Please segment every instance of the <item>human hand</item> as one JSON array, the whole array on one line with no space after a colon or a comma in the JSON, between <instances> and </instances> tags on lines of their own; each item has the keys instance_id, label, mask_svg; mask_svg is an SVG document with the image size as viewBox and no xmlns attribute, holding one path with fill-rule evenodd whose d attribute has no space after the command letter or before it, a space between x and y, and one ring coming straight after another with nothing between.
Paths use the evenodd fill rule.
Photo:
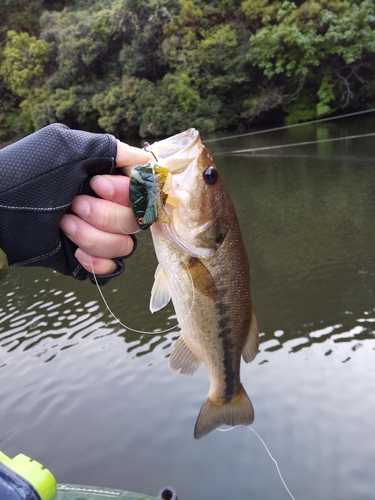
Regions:
<instances>
[{"instance_id":1,"label":"human hand","mask_svg":"<svg viewBox=\"0 0 375 500\"><path fill-rule=\"evenodd\" d=\"M133 241L129 234L137 232L139 228L130 205L129 192L129 178L124 176L99 175L92 178L90 185L100 198L95 198L88 195L80 195L76 196L70 208L75 214L65 214L60 221L60 229L79 247L74 255L82 266L89 272L93 272L98 275L105 275L113 273L118 266L112 259L118 257L123 257L130 254L133 249ZM149 162L149 155L142 150L117 141L117 150L116 163L117 167L133 166Z\"/></svg>"}]
</instances>

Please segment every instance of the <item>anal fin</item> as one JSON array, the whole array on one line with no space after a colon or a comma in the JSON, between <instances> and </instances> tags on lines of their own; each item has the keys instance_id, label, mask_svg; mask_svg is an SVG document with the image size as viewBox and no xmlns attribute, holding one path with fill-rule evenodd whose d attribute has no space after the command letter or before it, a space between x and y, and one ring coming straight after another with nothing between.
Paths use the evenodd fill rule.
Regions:
<instances>
[{"instance_id":1,"label":"anal fin","mask_svg":"<svg viewBox=\"0 0 375 500\"><path fill-rule=\"evenodd\" d=\"M258 352L259 348L259 330L257 321L254 310L252 308L251 315L251 319L248 334L246 340L245 345L242 351L242 356L245 362L248 363L252 361L256 356Z\"/></svg>"}]
</instances>

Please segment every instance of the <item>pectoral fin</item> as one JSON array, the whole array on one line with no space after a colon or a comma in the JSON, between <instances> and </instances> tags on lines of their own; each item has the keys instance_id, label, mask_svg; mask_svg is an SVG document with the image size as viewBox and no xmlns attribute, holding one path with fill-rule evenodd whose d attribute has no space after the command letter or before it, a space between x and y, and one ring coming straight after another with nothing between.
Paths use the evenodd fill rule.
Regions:
<instances>
[{"instance_id":1,"label":"pectoral fin","mask_svg":"<svg viewBox=\"0 0 375 500\"><path fill-rule=\"evenodd\" d=\"M250 326L245 345L242 351L242 355L245 362L248 363L252 361L256 356L258 352L259 346L259 330L257 320L253 309L252 308Z\"/></svg>"},{"instance_id":2,"label":"pectoral fin","mask_svg":"<svg viewBox=\"0 0 375 500\"><path fill-rule=\"evenodd\" d=\"M169 289L167 278L164 270L159 264L155 272L155 280L151 291L150 308L151 314L165 307L171 298L171 295Z\"/></svg>"},{"instance_id":3,"label":"pectoral fin","mask_svg":"<svg viewBox=\"0 0 375 500\"><path fill-rule=\"evenodd\" d=\"M196 356L191 349L187 341L182 332L174 345L171 356L169 360L169 365L171 370L175 372L179 370L181 374L189 375L193 375L197 371L201 365L201 362Z\"/></svg>"},{"instance_id":4,"label":"pectoral fin","mask_svg":"<svg viewBox=\"0 0 375 500\"><path fill-rule=\"evenodd\" d=\"M217 291L215 283L209 271L205 266L201 260L197 258L191 257L187 264L187 270L192 280L195 289L205 296L215 299L217 294Z\"/></svg>"}]
</instances>

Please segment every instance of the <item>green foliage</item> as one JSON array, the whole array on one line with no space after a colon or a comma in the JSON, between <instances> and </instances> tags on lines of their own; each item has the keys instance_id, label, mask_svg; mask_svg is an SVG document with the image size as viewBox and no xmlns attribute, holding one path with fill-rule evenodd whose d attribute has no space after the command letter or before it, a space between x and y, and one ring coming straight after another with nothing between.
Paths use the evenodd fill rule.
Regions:
<instances>
[{"instance_id":1,"label":"green foliage","mask_svg":"<svg viewBox=\"0 0 375 500\"><path fill-rule=\"evenodd\" d=\"M340 103L346 106L352 98L356 90L363 85L369 72L367 60L375 55L375 7L372 0L363 0L360 4L337 1L333 3L327 1L323 4L312 1L303 3L298 9L291 1L284 1L276 19L268 19L266 25L255 33L251 38L252 47L248 57L250 61L261 69L268 80L277 81L290 88L294 85L299 92L303 86L315 87L318 100L316 110L318 117L336 110Z\"/></svg>"},{"instance_id":2,"label":"green foliage","mask_svg":"<svg viewBox=\"0 0 375 500\"><path fill-rule=\"evenodd\" d=\"M100 116L98 123L100 127L108 132L121 136L138 135L143 104L140 100L146 101L150 106L156 97L155 93L154 86L151 82L124 75L121 80L116 82L104 91L95 95L92 101L93 106L98 112Z\"/></svg>"},{"instance_id":3,"label":"green foliage","mask_svg":"<svg viewBox=\"0 0 375 500\"><path fill-rule=\"evenodd\" d=\"M56 61L58 66L53 73L52 81L50 83L50 87L67 87L81 83L87 83L95 76L102 76L106 64L105 60L111 47L111 37L113 33L111 22L116 22L116 12L107 9L97 10L89 10L67 11L46 13L41 17L42 27L41 36L48 41L56 53Z\"/></svg>"},{"instance_id":4,"label":"green foliage","mask_svg":"<svg viewBox=\"0 0 375 500\"><path fill-rule=\"evenodd\" d=\"M250 123L256 119L262 118L262 116L272 110L279 109L283 109L288 102L288 97L283 92L282 88L276 88L271 86L260 89L258 93L247 98L243 101L241 115L244 123Z\"/></svg>"},{"instance_id":5,"label":"green foliage","mask_svg":"<svg viewBox=\"0 0 375 500\"><path fill-rule=\"evenodd\" d=\"M9 31L7 35L7 41L3 53L3 61L0 69L0 73L12 92L19 97L26 97L30 91L38 82L43 73L48 51L48 44L44 41L39 39L24 32L19 34L14 31Z\"/></svg>"},{"instance_id":6,"label":"green foliage","mask_svg":"<svg viewBox=\"0 0 375 500\"><path fill-rule=\"evenodd\" d=\"M191 94L195 102L195 106L187 105L186 110L180 105L182 96L180 90L181 79L177 78L168 73L156 86L152 104L147 100L144 104L142 116L142 120L140 124L140 133L142 136L153 135L170 135L179 130L183 130L192 127L198 128L201 132L209 132L215 130L221 106L219 100L214 96L210 96L203 100L197 93ZM143 106L143 99L139 101Z\"/></svg>"},{"instance_id":7,"label":"green foliage","mask_svg":"<svg viewBox=\"0 0 375 500\"><path fill-rule=\"evenodd\" d=\"M43 0L2 0L0 3L0 28L0 42L5 40L7 31L26 32L32 35L38 35L39 27L39 20L43 7Z\"/></svg>"},{"instance_id":8,"label":"green foliage","mask_svg":"<svg viewBox=\"0 0 375 500\"><path fill-rule=\"evenodd\" d=\"M326 71L326 72L322 77L320 86L317 92L317 96L319 97L319 101L316 107L317 115L318 117L329 114L331 112L331 108L329 104L335 99L335 95L334 90L335 84L333 80L332 75L330 71Z\"/></svg>"},{"instance_id":9,"label":"green foliage","mask_svg":"<svg viewBox=\"0 0 375 500\"><path fill-rule=\"evenodd\" d=\"M186 113L192 110L198 106L200 102L200 95L198 90L194 88L192 80L186 73L182 72L183 73L171 75L170 80L167 87L170 94L176 100L177 106L182 108L182 110Z\"/></svg>"},{"instance_id":10,"label":"green foliage","mask_svg":"<svg viewBox=\"0 0 375 500\"><path fill-rule=\"evenodd\" d=\"M108 131L120 137L168 135L193 126L204 132L262 122L287 119L288 123L330 115L350 105L353 110L374 105L375 55L375 5L373 0L213 0L209 2L197 0L8 0L0 3L0 139L31 131L53 122L60 121L70 126L97 131Z\"/></svg>"},{"instance_id":11,"label":"green foliage","mask_svg":"<svg viewBox=\"0 0 375 500\"><path fill-rule=\"evenodd\" d=\"M39 89L21 103L25 123L29 123L37 129L50 123L61 122L66 124L71 127L99 131L98 120L98 114L93 105L92 98L95 93L95 89L89 86L76 85L66 89L60 88L52 92L46 88Z\"/></svg>"},{"instance_id":12,"label":"green foliage","mask_svg":"<svg viewBox=\"0 0 375 500\"><path fill-rule=\"evenodd\" d=\"M275 19L280 8L281 8L282 1L258 0L244 0L241 5L242 10L246 17L251 23L254 28L259 28L270 19Z\"/></svg>"},{"instance_id":13,"label":"green foliage","mask_svg":"<svg viewBox=\"0 0 375 500\"><path fill-rule=\"evenodd\" d=\"M18 101L8 89L3 79L0 76L0 94L2 97L0 101L0 141L8 141L12 136L20 134L22 131L22 122L20 118L21 113L18 107Z\"/></svg>"},{"instance_id":14,"label":"green foliage","mask_svg":"<svg viewBox=\"0 0 375 500\"><path fill-rule=\"evenodd\" d=\"M313 93L303 92L296 101L295 99L287 108L288 114L285 120L285 124L288 125L301 122L305 122L316 119L317 117L316 105L313 104L316 103L316 97Z\"/></svg>"},{"instance_id":15,"label":"green foliage","mask_svg":"<svg viewBox=\"0 0 375 500\"><path fill-rule=\"evenodd\" d=\"M180 7L179 18L179 23L181 26L188 25L190 26L195 24L197 21L203 17L203 13L201 9L197 6L195 6L193 0L179 0Z\"/></svg>"}]
</instances>

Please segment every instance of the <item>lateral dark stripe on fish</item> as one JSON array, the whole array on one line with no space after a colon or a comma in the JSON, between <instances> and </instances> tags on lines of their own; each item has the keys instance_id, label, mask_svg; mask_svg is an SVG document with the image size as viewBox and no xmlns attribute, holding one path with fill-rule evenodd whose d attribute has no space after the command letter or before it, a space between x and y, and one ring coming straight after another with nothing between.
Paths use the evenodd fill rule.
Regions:
<instances>
[{"instance_id":1,"label":"lateral dark stripe on fish","mask_svg":"<svg viewBox=\"0 0 375 500\"><path fill-rule=\"evenodd\" d=\"M220 329L219 338L221 339L222 347L223 359L225 378L225 391L223 395L224 402L229 402L234 395L235 381L236 374L233 370L233 356L232 354L234 346L232 338L232 329L228 326L230 323L230 318L227 314L230 309L225 300L227 293L227 289L221 289L219 295L219 299L216 304L216 308L220 315L219 325Z\"/></svg>"}]
</instances>

